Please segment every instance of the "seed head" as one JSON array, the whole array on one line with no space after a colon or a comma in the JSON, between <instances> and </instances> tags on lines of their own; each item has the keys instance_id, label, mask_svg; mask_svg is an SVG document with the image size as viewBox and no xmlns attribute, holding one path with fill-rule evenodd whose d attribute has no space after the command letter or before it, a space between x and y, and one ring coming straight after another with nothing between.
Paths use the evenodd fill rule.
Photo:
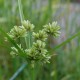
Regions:
<instances>
[{"instance_id":1,"label":"seed head","mask_svg":"<svg viewBox=\"0 0 80 80\"><path fill-rule=\"evenodd\" d=\"M7 34L13 39L17 39L15 38L23 37L27 36L26 31L26 29L22 26L14 26L14 28L12 28L10 32Z\"/></svg>"},{"instance_id":2,"label":"seed head","mask_svg":"<svg viewBox=\"0 0 80 80\"><path fill-rule=\"evenodd\" d=\"M27 31L33 31L34 27L34 25L29 22L31 21L26 20L28 21L24 20L22 23L22 24L26 30Z\"/></svg>"},{"instance_id":3,"label":"seed head","mask_svg":"<svg viewBox=\"0 0 80 80\"><path fill-rule=\"evenodd\" d=\"M58 30L60 30L60 26L58 26L57 22L53 22L52 24L48 23L50 24L44 26L44 31L49 34L52 35L54 36L52 37L56 37L60 35L60 31Z\"/></svg>"},{"instance_id":4,"label":"seed head","mask_svg":"<svg viewBox=\"0 0 80 80\"><path fill-rule=\"evenodd\" d=\"M47 33L42 30L38 30L40 31L37 33L33 32L33 36L35 40L47 41L46 40L48 35L46 34Z\"/></svg>"}]
</instances>

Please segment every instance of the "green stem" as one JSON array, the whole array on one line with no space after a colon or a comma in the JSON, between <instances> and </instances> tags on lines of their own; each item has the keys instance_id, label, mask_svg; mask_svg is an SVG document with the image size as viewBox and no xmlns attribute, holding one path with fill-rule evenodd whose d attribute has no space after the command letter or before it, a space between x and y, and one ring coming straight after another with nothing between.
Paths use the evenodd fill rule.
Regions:
<instances>
[{"instance_id":1,"label":"green stem","mask_svg":"<svg viewBox=\"0 0 80 80\"><path fill-rule=\"evenodd\" d=\"M30 32L29 34L29 49L31 45L30 42Z\"/></svg>"},{"instance_id":2,"label":"green stem","mask_svg":"<svg viewBox=\"0 0 80 80\"><path fill-rule=\"evenodd\" d=\"M26 48L28 44L27 43L27 38L25 36L25 40L26 46Z\"/></svg>"},{"instance_id":3,"label":"green stem","mask_svg":"<svg viewBox=\"0 0 80 80\"><path fill-rule=\"evenodd\" d=\"M21 0L18 0L18 3L19 11L21 22L22 23L24 19L23 10L22 9ZM27 38L25 36L25 40L26 46L27 48Z\"/></svg>"},{"instance_id":4,"label":"green stem","mask_svg":"<svg viewBox=\"0 0 80 80\"><path fill-rule=\"evenodd\" d=\"M32 77L31 75L32 78L30 79L35 80L34 75L34 67L32 70Z\"/></svg>"},{"instance_id":5,"label":"green stem","mask_svg":"<svg viewBox=\"0 0 80 80\"><path fill-rule=\"evenodd\" d=\"M21 24L24 19L22 7L21 2L21 0L18 0L18 3L19 11L21 22Z\"/></svg>"},{"instance_id":6,"label":"green stem","mask_svg":"<svg viewBox=\"0 0 80 80\"><path fill-rule=\"evenodd\" d=\"M16 79L16 78L23 70L26 66L28 64L24 63L22 65L14 74L9 80L13 80Z\"/></svg>"},{"instance_id":7,"label":"green stem","mask_svg":"<svg viewBox=\"0 0 80 80\"><path fill-rule=\"evenodd\" d=\"M28 32L28 37L27 38L28 42L27 40L28 46L29 49L31 46L31 32Z\"/></svg>"}]
</instances>

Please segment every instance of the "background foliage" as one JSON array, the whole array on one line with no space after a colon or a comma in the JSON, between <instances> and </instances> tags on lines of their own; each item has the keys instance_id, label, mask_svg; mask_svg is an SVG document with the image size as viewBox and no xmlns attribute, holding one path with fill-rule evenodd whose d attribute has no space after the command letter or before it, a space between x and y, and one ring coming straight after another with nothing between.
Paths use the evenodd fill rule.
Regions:
<instances>
[{"instance_id":1,"label":"background foliage","mask_svg":"<svg viewBox=\"0 0 80 80\"><path fill-rule=\"evenodd\" d=\"M80 36L75 35L80 29L80 11L79 7L80 8L79 4L71 3L71 0L66 0L64 3L64 0L24 0L24 1L22 0L22 4L23 12L24 19L29 20L36 26L35 29L36 32L43 27L41 26L44 25L49 22L55 21L59 21L58 22L61 27L61 35L60 37L55 39L51 37L49 37L48 43L50 44L46 47L50 50L50 54L53 54L53 56L50 62L51 62L50 64L46 64L42 66L38 65L35 68L33 72L34 72L34 74L32 73L32 69L29 66L31 65L27 65L26 67L19 75L16 79L17 80L31 80L31 78L32 74L34 79L35 80L80 80ZM11 77L22 64L23 64L24 60L23 60L19 58L12 58L9 53L10 51L11 44L9 42L5 42L4 37L5 37L1 32L0 34L0 80L9 80ZM18 1L16 0L0 0L0 28L2 28L6 33L15 25L20 25L20 19L18 5ZM65 41L67 39L68 41L64 43L58 48L54 51L54 48L61 43ZM69 40L68 40L71 37L74 35L76 36ZM24 44L23 40L22 43Z\"/></svg>"}]
</instances>

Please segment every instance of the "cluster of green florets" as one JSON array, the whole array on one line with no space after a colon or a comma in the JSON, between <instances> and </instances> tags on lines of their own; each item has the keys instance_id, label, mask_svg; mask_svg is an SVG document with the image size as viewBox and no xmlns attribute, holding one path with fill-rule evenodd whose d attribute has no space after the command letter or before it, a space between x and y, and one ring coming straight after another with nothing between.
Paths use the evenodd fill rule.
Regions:
<instances>
[{"instance_id":1,"label":"cluster of green florets","mask_svg":"<svg viewBox=\"0 0 80 80\"><path fill-rule=\"evenodd\" d=\"M32 64L36 62L37 61L43 63L44 63L48 62L49 64L49 60L51 57L48 53L47 49L46 48L46 41L48 37L48 35L53 35L51 36L55 37L59 36L60 32L59 33L60 28L57 24L57 22L53 22L51 25L50 23L46 25L44 25L42 30L39 30L39 32L35 33L33 29L34 29L34 25L29 22L31 21L26 20L28 21L24 20L22 23L22 26L14 26L8 34L11 38L15 40L21 37L25 37L24 38L30 35L27 34L31 32L32 33L32 37L33 41L32 46L30 46L30 48L23 49L21 46L21 43L20 45L16 43L21 50L22 50L25 55L27 60L31 61ZM19 52L17 48L15 47L11 47L12 50L10 54L15 57L15 56L19 56Z\"/></svg>"},{"instance_id":2,"label":"cluster of green florets","mask_svg":"<svg viewBox=\"0 0 80 80\"><path fill-rule=\"evenodd\" d=\"M8 34L12 39L16 39L20 37L24 37L28 35L25 33L27 33L25 28L22 26L14 26L14 28L12 28L10 32Z\"/></svg>"}]
</instances>

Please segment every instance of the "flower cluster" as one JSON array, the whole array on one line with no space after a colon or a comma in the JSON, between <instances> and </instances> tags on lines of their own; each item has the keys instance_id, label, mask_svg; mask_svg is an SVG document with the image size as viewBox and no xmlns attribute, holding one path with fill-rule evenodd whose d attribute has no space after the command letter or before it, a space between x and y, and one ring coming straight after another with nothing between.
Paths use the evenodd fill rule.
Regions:
<instances>
[{"instance_id":1,"label":"flower cluster","mask_svg":"<svg viewBox=\"0 0 80 80\"><path fill-rule=\"evenodd\" d=\"M53 35L53 37L59 36L60 32L59 33L60 28L57 24L57 22L53 22L51 25L50 22L47 26L46 24L43 29L36 33L34 31L33 33L34 25L30 23L31 22L27 20L26 22L25 19L22 23L22 26L14 26L13 30L12 28L11 31L7 34L13 39L17 39L17 38L31 36L27 34L30 32L32 32L31 38L32 36L31 40L32 38L34 40L32 46L29 47L31 48L24 49L20 46L22 45L17 45L23 52L25 55L27 60L31 61L32 64L36 63L34 62L38 62L45 63L50 61L48 60L52 57L48 54L48 52L46 48L46 41L48 37L48 35ZM15 47L11 47L12 50L10 54L13 56L19 56L19 52L17 48ZM29 45L28 42L27 45ZM29 38L31 37L27 37ZM27 39L29 40L31 39Z\"/></svg>"},{"instance_id":2,"label":"flower cluster","mask_svg":"<svg viewBox=\"0 0 80 80\"><path fill-rule=\"evenodd\" d=\"M12 39L16 39L20 37L25 37L26 35L26 29L22 26L14 26L14 28L12 28L10 32L8 34Z\"/></svg>"},{"instance_id":3,"label":"flower cluster","mask_svg":"<svg viewBox=\"0 0 80 80\"><path fill-rule=\"evenodd\" d=\"M48 34L53 35L51 36L55 37L59 36L60 32L59 29L60 31L60 26L58 26L57 22L53 22L52 24L48 23L50 24L44 26L44 31Z\"/></svg>"},{"instance_id":4,"label":"flower cluster","mask_svg":"<svg viewBox=\"0 0 80 80\"><path fill-rule=\"evenodd\" d=\"M34 25L30 23L31 22L27 20L26 22L25 19L22 23L22 26L14 26L8 34L12 39L16 39L22 37L26 37L27 36L27 32L30 31L32 31L34 29Z\"/></svg>"},{"instance_id":5,"label":"flower cluster","mask_svg":"<svg viewBox=\"0 0 80 80\"><path fill-rule=\"evenodd\" d=\"M47 36L46 32L43 31L45 30L39 30L39 32L37 33L33 32L33 36L35 40L37 40L46 41L48 34Z\"/></svg>"},{"instance_id":6,"label":"flower cluster","mask_svg":"<svg viewBox=\"0 0 80 80\"><path fill-rule=\"evenodd\" d=\"M31 64L35 65L33 64L36 62L41 62L42 64L47 62L48 64L49 62L50 56L46 53L48 52L47 49L45 49L46 44L44 44L46 43L39 40L38 39L35 43L34 41L32 48L28 49L25 50L26 55L27 53L28 59L30 59L31 62L34 62L34 63Z\"/></svg>"},{"instance_id":7,"label":"flower cluster","mask_svg":"<svg viewBox=\"0 0 80 80\"><path fill-rule=\"evenodd\" d=\"M19 55L19 52L17 48L13 47L11 47L12 52L11 50L10 55L12 55L14 57ZM21 47L21 43L19 46L17 43L17 45L23 52L23 48Z\"/></svg>"},{"instance_id":8,"label":"flower cluster","mask_svg":"<svg viewBox=\"0 0 80 80\"><path fill-rule=\"evenodd\" d=\"M22 23L22 24L26 30L27 31L33 31L34 27L34 25L29 22L31 21L26 20L28 21L24 20Z\"/></svg>"}]
</instances>

